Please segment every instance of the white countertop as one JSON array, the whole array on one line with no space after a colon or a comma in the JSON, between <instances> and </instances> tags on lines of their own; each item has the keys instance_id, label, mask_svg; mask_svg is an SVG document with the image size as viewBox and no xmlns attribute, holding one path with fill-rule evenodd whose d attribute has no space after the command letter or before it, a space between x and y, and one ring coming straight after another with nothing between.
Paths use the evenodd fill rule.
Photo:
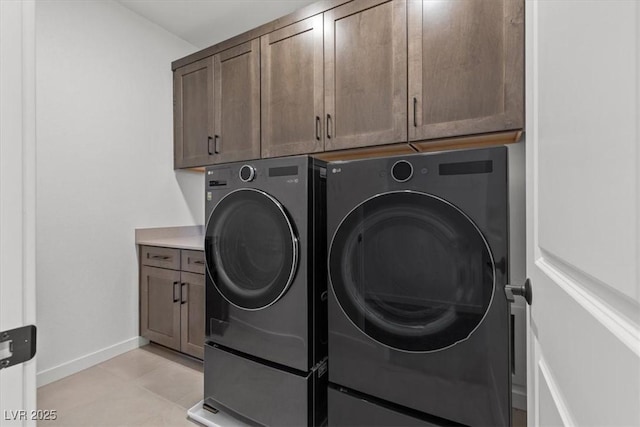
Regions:
<instances>
[{"instance_id":1,"label":"white countertop","mask_svg":"<svg viewBox=\"0 0 640 427\"><path fill-rule=\"evenodd\" d=\"M136 242L136 244L141 245L149 246L164 247L202 251L204 250L204 236L189 236L185 237L162 238L154 239L150 239L146 240L142 239Z\"/></svg>"},{"instance_id":2,"label":"white countertop","mask_svg":"<svg viewBox=\"0 0 640 427\"><path fill-rule=\"evenodd\" d=\"M183 227L148 228L135 230L135 244L140 245L175 248L200 251L204 251L204 238L202 226L187 226Z\"/></svg>"}]
</instances>

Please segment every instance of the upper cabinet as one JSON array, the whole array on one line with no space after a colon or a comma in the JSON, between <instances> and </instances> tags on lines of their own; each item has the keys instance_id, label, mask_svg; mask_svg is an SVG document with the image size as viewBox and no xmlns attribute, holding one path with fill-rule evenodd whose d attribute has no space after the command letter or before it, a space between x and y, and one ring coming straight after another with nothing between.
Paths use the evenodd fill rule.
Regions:
<instances>
[{"instance_id":1,"label":"upper cabinet","mask_svg":"<svg viewBox=\"0 0 640 427\"><path fill-rule=\"evenodd\" d=\"M198 166L213 163L213 143L212 138L214 125L213 120L213 63L212 58L206 58L175 70L174 75L174 169Z\"/></svg>"},{"instance_id":2,"label":"upper cabinet","mask_svg":"<svg viewBox=\"0 0 640 427\"><path fill-rule=\"evenodd\" d=\"M408 13L409 137L411 141L516 129L522 128L524 123L524 110L523 106L524 86L523 54L524 50L524 2L519 0L409 0Z\"/></svg>"},{"instance_id":3,"label":"upper cabinet","mask_svg":"<svg viewBox=\"0 0 640 427\"><path fill-rule=\"evenodd\" d=\"M325 85L325 127L326 131L325 148L331 150L405 142L407 138L407 70L406 0L383 1L355 0L324 13Z\"/></svg>"},{"instance_id":4,"label":"upper cabinet","mask_svg":"<svg viewBox=\"0 0 640 427\"><path fill-rule=\"evenodd\" d=\"M409 150L446 149L461 144L456 140L465 138L464 147L480 143L465 137L476 135L483 145L504 143L507 132L512 143L524 125L524 0L324 0L306 8L177 61L174 65L175 168L181 168L270 157L305 154L370 147L369 151L381 152L393 148L384 146L401 143Z\"/></svg>"},{"instance_id":5,"label":"upper cabinet","mask_svg":"<svg viewBox=\"0 0 640 427\"><path fill-rule=\"evenodd\" d=\"M260 45L259 38L174 70L174 168L185 168L259 158L260 154Z\"/></svg>"},{"instance_id":6,"label":"upper cabinet","mask_svg":"<svg viewBox=\"0 0 640 427\"><path fill-rule=\"evenodd\" d=\"M260 42L258 38L222 52L213 56L214 70L214 133L213 137L214 155L214 163L221 163L260 158Z\"/></svg>"},{"instance_id":7,"label":"upper cabinet","mask_svg":"<svg viewBox=\"0 0 640 427\"><path fill-rule=\"evenodd\" d=\"M262 76L262 157L271 157L403 142L407 141L406 94L406 4L404 0L383 1L356 0L319 15L314 16L263 36L261 40Z\"/></svg>"},{"instance_id":8,"label":"upper cabinet","mask_svg":"<svg viewBox=\"0 0 640 427\"><path fill-rule=\"evenodd\" d=\"M319 152L324 150L324 124L323 59L323 21L321 13L261 37L261 51L262 71L261 80L262 100L261 104L262 124L262 157L268 157Z\"/></svg>"}]
</instances>

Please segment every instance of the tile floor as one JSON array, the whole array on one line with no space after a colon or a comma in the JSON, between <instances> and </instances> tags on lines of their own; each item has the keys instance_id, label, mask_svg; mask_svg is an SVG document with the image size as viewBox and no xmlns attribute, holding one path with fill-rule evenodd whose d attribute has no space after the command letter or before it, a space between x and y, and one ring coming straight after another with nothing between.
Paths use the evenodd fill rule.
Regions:
<instances>
[{"instance_id":1,"label":"tile floor","mask_svg":"<svg viewBox=\"0 0 640 427\"><path fill-rule=\"evenodd\" d=\"M39 388L37 397L39 409L57 409L57 419L53 421L43 421L38 425L47 426L180 426L193 427L197 425L186 419L187 410L203 398L203 375L202 363L184 357L158 346L152 344L123 354L98 365Z\"/></svg>"},{"instance_id":2,"label":"tile floor","mask_svg":"<svg viewBox=\"0 0 640 427\"><path fill-rule=\"evenodd\" d=\"M55 427L72 426L147 426L151 427L172 426L194 427L198 425L186 419L187 410L202 399L203 387L203 370L202 363L175 353L162 347L151 344L118 356L103 363L42 387L38 389L38 409L57 409L57 419L53 421L42 421L38 425ZM513 418L513 427L526 427L526 412L514 409Z\"/></svg>"}]
</instances>

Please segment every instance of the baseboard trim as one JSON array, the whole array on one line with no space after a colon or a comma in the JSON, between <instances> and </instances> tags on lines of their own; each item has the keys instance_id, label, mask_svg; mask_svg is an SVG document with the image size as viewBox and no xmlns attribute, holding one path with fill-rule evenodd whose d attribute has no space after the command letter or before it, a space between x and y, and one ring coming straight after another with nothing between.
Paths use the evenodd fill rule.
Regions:
<instances>
[{"instance_id":1,"label":"baseboard trim","mask_svg":"<svg viewBox=\"0 0 640 427\"><path fill-rule=\"evenodd\" d=\"M68 376L103 362L109 359L131 350L147 344L149 341L145 338L138 336L104 348L95 352L83 356L37 373L37 388Z\"/></svg>"},{"instance_id":2,"label":"baseboard trim","mask_svg":"<svg viewBox=\"0 0 640 427\"><path fill-rule=\"evenodd\" d=\"M523 411L527 411L527 396L526 387L518 385L512 385L512 407Z\"/></svg>"}]
</instances>

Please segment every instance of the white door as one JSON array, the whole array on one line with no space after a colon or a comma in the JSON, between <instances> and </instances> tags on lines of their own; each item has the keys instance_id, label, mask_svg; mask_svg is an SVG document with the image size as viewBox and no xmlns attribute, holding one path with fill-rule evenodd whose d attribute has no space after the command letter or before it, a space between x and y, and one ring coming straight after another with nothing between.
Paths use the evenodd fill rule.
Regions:
<instances>
[{"instance_id":1,"label":"white door","mask_svg":"<svg viewBox=\"0 0 640 427\"><path fill-rule=\"evenodd\" d=\"M0 332L35 323L35 114L34 1L0 0ZM34 359L26 363L0 369L0 426L22 426L35 425L36 393L36 365Z\"/></svg>"},{"instance_id":2,"label":"white door","mask_svg":"<svg viewBox=\"0 0 640 427\"><path fill-rule=\"evenodd\" d=\"M528 349L528 425L640 426L640 211L640 1L575 0L533 1L526 4L527 122L527 270L533 286L533 303L530 309Z\"/></svg>"}]
</instances>

